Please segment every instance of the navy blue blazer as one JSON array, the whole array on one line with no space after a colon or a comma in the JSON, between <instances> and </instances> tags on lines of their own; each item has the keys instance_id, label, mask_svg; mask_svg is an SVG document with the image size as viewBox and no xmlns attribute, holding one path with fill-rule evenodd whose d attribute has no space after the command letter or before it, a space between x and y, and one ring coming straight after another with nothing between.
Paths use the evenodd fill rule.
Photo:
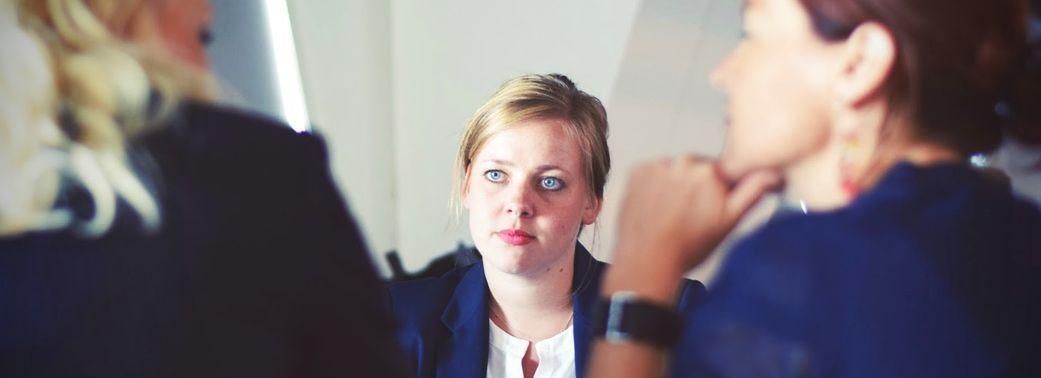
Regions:
<instances>
[{"instance_id":1,"label":"navy blue blazer","mask_svg":"<svg viewBox=\"0 0 1041 378\"><path fill-rule=\"evenodd\" d=\"M455 269L438 278L404 282L393 285L390 291L392 309L399 322L398 340L416 377L482 377L486 376L489 342L488 291L483 264L479 262ZM575 251L573 285L575 360L577 375L584 376L592 336L594 310L599 294L601 277L608 264L596 260L582 245L578 244ZM687 280L683 285L678 307L682 313L690 313L706 292L704 284L694 280Z\"/></svg>"},{"instance_id":2,"label":"navy blue blazer","mask_svg":"<svg viewBox=\"0 0 1041 378\"><path fill-rule=\"evenodd\" d=\"M843 209L817 214L780 216L735 246L711 292L689 320L676 354L684 375L698 377L1041 377L1041 211L1014 197L1007 186L990 181L965 165L946 165L924 168L901 163L890 170L874 188Z\"/></svg>"}]
</instances>

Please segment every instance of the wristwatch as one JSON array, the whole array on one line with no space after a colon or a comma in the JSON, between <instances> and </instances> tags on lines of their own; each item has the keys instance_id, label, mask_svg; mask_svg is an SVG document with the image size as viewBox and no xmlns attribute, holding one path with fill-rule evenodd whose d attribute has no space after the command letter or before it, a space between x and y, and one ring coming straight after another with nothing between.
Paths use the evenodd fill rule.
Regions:
<instances>
[{"instance_id":1,"label":"wristwatch","mask_svg":"<svg viewBox=\"0 0 1041 378\"><path fill-rule=\"evenodd\" d=\"M594 327L594 334L611 342L636 342L648 344L658 347L665 348L675 345L680 336L681 320L677 311L668 306L640 299L633 292L622 291L614 293L609 299L601 299L597 306Z\"/></svg>"}]
</instances>

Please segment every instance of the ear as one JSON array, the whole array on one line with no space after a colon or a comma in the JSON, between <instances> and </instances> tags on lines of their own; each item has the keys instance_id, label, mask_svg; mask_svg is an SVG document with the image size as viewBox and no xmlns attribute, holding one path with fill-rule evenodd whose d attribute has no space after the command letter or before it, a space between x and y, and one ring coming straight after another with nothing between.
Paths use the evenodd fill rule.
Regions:
<instances>
[{"instance_id":1,"label":"ear","mask_svg":"<svg viewBox=\"0 0 1041 378\"><path fill-rule=\"evenodd\" d=\"M847 106L857 108L879 95L895 66L898 52L895 40L891 32L884 25L874 22L866 22L857 27L847 39L843 42L844 46L841 57L836 90L837 99L841 101Z\"/></svg>"},{"instance_id":2,"label":"ear","mask_svg":"<svg viewBox=\"0 0 1041 378\"><path fill-rule=\"evenodd\" d=\"M594 224L596 220L601 209L602 202L602 198L594 196L590 196L583 211L582 222L583 225L589 225Z\"/></svg>"}]
</instances>

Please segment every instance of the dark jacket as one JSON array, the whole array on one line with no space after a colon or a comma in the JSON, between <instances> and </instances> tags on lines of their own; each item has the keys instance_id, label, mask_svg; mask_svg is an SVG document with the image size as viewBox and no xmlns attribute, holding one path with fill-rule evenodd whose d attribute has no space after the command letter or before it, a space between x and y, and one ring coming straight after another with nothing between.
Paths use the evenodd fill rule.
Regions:
<instances>
[{"instance_id":1,"label":"dark jacket","mask_svg":"<svg viewBox=\"0 0 1041 378\"><path fill-rule=\"evenodd\" d=\"M143 235L134 214L121 201L115 226L101 238L85 239L68 232L40 232L0 239L0 376L9 377L208 377L355 377L392 375L398 364L392 336L392 323L383 302L385 288L376 275L362 238L330 176L324 143L313 135L296 133L278 122L226 109L188 103L173 122L134 142L137 167L159 193L163 224L158 234ZM71 191L58 202L91 212L90 204Z\"/></svg>"},{"instance_id":2,"label":"dark jacket","mask_svg":"<svg viewBox=\"0 0 1041 378\"><path fill-rule=\"evenodd\" d=\"M390 291L393 311L399 322L398 340L415 377L485 377L489 350L488 300L489 296L483 264L479 262L462 268L458 268L438 278L404 282L393 285ZM575 342L575 364L578 375L583 377L591 346L594 309L599 297L601 277L607 265L594 259L580 243L576 249L574 260L573 290L573 338ZM700 282L691 280L684 283L679 309L684 312L690 312L706 291Z\"/></svg>"},{"instance_id":3,"label":"dark jacket","mask_svg":"<svg viewBox=\"0 0 1041 378\"><path fill-rule=\"evenodd\" d=\"M1007 185L997 184L965 165L944 165L925 168L901 163L890 170L875 187L844 208L819 214L780 216L736 246L699 311L689 320L676 354L684 375L693 377L1040 377L1041 369L1041 211L1014 197Z\"/></svg>"}]
</instances>

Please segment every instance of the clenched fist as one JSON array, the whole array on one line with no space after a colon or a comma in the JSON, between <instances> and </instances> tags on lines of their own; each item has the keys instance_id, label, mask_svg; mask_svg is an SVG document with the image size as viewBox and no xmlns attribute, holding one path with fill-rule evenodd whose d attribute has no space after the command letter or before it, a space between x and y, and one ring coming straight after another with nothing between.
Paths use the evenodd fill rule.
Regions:
<instances>
[{"instance_id":1,"label":"clenched fist","mask_svg":"<svg viewBox=\"0 0 1041 378\"><path fill-rule=\"evenodd\" d=\"M730 182L721 174L716 160L688 155L641 165L631 173L620 215L617 244L614 258L615 264L642 267L641 271L648 273L666 270L671 273L680 275L703 262L753 205L768 191L778 185L780 177L772 171L756 171L735 182Z\"/></svg>"}]
</instances>

